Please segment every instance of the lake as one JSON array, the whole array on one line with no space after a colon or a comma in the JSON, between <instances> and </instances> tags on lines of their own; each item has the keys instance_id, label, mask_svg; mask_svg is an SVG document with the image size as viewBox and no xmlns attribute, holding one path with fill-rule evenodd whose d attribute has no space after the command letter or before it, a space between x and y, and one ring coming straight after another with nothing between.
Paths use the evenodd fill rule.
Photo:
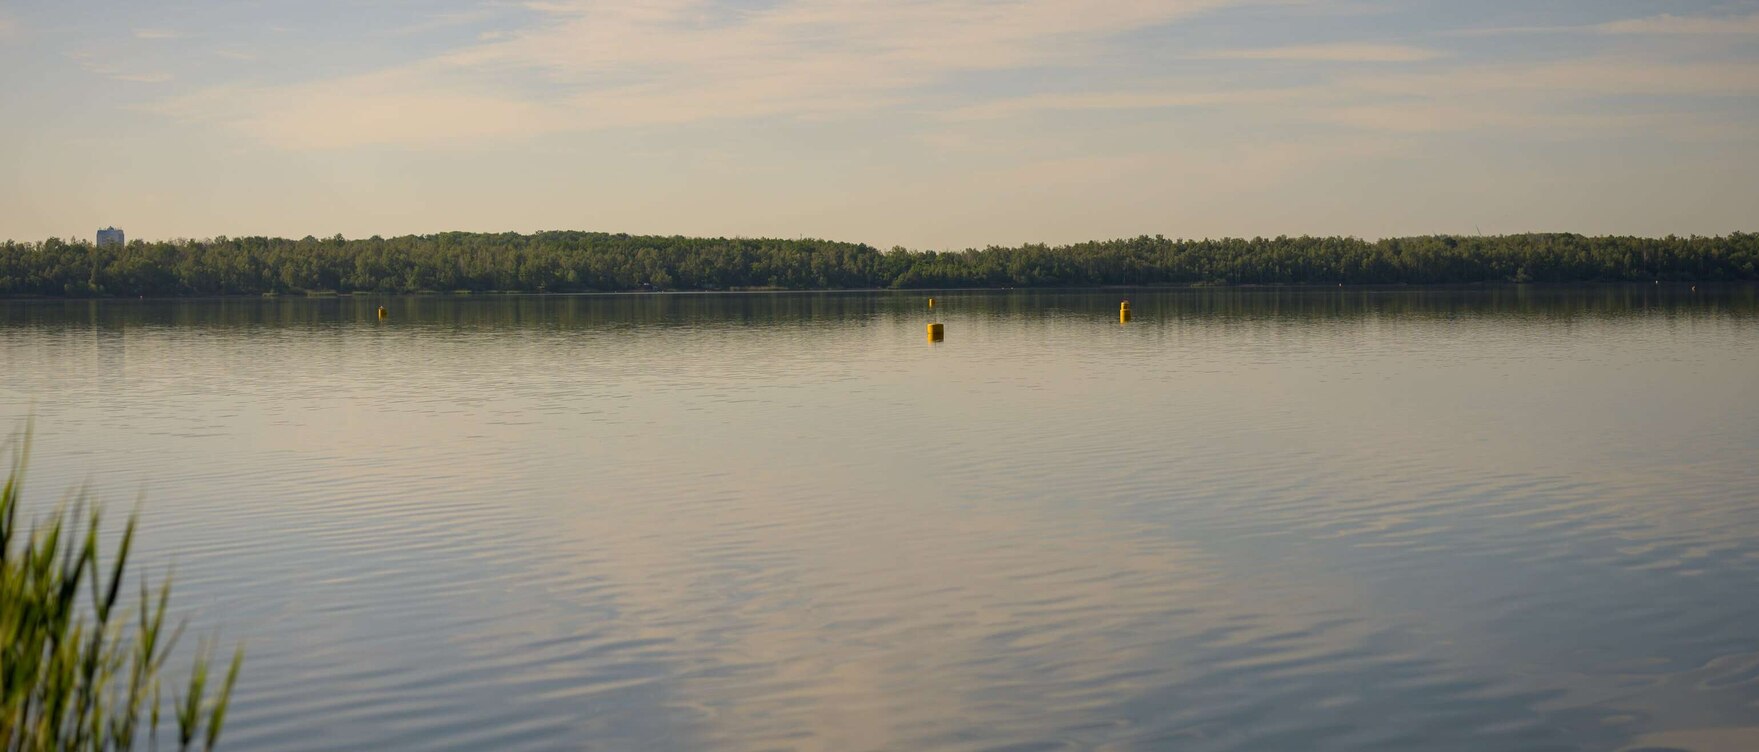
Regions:
<instances>
[{"instance_id":1,"label":"lake","mask_svg":"<svg viewBox=\"0 0 1759 752\"><path fill-rule=\"evenodd\" d=\"M931 312L923 294L771 294L0 302L0 428L37 421L27 496L40 509L83 482L119 516L141 495L145 573L176 567L175 607L198 632L246 642L248 653L223 749L526 750L1747 750L1759 748L1759 304L1754 289L1631 288L940 293ZM945 324L944 342L925 341L929 321Z\"/></svg>"}]
</instances>

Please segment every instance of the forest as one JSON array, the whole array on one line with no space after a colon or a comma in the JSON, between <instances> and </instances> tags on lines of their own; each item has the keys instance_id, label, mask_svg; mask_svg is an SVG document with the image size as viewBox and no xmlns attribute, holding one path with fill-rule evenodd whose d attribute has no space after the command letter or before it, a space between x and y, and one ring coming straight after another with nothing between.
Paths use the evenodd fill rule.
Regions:
<instances>
[{"instance_id":1,"label":"forest","mask_svg":"<svg viewBox=\"0 0 1759 752\"><path fill-rule=\"evenodd\" d=\"M348 240L342 237L290 239L258 237L147 241L100 247L85 241L4 242L0 247L0 297L159 297L327 293L596 292L647 290L1024 288L1033 287L1249 285L1347 285L1620 282L1759 281L1759 234L1654 238L1555 234L1487 236L1430 236L1368 240L1340 236L1186 240L1151 236L1057 246L1033 245L936 252L807 239L700 238L557 231L528 234L448 233Z\"/></svg>"}]
</instances>

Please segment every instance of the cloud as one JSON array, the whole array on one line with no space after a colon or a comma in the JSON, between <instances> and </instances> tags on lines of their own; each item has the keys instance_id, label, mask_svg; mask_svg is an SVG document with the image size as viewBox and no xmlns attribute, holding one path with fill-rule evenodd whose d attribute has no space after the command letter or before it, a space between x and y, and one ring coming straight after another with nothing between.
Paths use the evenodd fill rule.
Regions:
<instances>
[{"instance_id":1,"label":"cloud","mask_svg":"<svg viewBox=\"0 0 1759 752\"><path fill-rule=\"evenodd\" d=\"M1291 0L1101 0L1077 5L1060 0L785 0L756 9L700 0L552 0L524 4L530 23L426 59L363 74L285 85L235 85L202 89L162 101L154 109L182 120L213 123L279 148L306 150L378 145L425 147L611 128L702 123L725 119L850 117L890 107L937 113L943 121L980 121L1049 113L1142 110L1189 111L1256 124L1322 125L1368 132L1423 133L1525 129L1658 129L1658 137L1684 131L1689 117L1669 117L1669 105L1651 105L1648 121L1620 111L1619 96L1744 97L1759 94L1759 62L1686 62L1658 51L1530 63L1468 64L1435 49L1397 44L1340 43L1223 50L1184 57L1189 60L1367 63L1385 66L1312 68L1291 80L1280 66L1238 66L1223 79L1119 77L1116 91L1040 91L990 99L961 80L989 72L1035 73L1128 63L1117 37L1240 5L1289 4ZM1723 132L1714 112L1679 104L1673 114L1700 112L1693 127L1700 133Z\"/></svg>"},{"instance_id":2,"label":"cloud","mask_svg":"<svg viewBox=\"0 0 1759 752\"><path fill-rule=\"evenodd\" d=\"M1319 96L1313 88L1270 88L1272 89L1127 91L1044 94L998 100L957 108L946 114L948 120L973 120L1015 117L1037 112L1058 111L1133 110L1275 104Z\"/></svg>"},{"instance_id":3,"label":"cloud","mask_svg":"<svg viewBox=\"0 0 1759 752\"><path fill-rule=\"evenodd\" d=\"M1465 103L1446 101L1406 102L1314 108L1304 114L1310 119L1360 130L1400 133L1480 132L1487 130L1512 130L1545 129L1574 136L1586 130L1605 130L1628 127L1633 123L1629 118L1611 117L1601 114L1566 114L1543 112L1503 102L1483 102Z\"/></svg>"},{"instance_id":4,"label":"cloud","mask_svg":"<svg viewBox=\"0 0 1759 752\"><path fill-rule=\"evenodd\" d=\"M1424 48L1400 45L1344 43L1219 51L1197 55L1196 59L1287 61L1386 63L1398 62L1419 62L1443 58L1442 53Z\"/></svg>"},{"instance_id":5,"label":"cloud","mask_svg":"<svg viewBox=\"0 0 1759 752\"><path fill-rule=\"evenodd\" d=\"M166 103L165 111L227 123L269 142L294 149L547 133L551 131L764 116L822 117L882 107L901 101L910 90L933 85L960 73L1078 64L1106 51L1105 41L1121 33L1167 24L1230 6L1287 3L1292 0L1103 0L1077 4L1058 0L787 0L758 10L731 8L702 0L605 0L528 3L538 22L519 31L391 70L295 86L216 90Z\"/></svg>"},{"instance_id":6,"label":"cloud","mask_svg":"<svg viewBox=\"0 0 1759 752\"><path fill-rule=\"evenodd\" d=\"M695 0L622 0L614 2L576 2L533 5L552 15L557 23L479 52L481 56L578 73L641 65L680 67L696 72L710 72L704 65L737 64L744 73L753 66L819 62L856 63L870 71L887 64L907 66L906 76L960 70L1004 68L1080 54L1105 36L1183 19L1201 12L1243 3L1238 0L1106 0L1077 4L1053 0L1002 0L994 3L965 0L793 0L756 12L728 12ZM1054 40L1069 44L1068 50L1045 44Z\"/></svg>"},{"instance_id":7,"label":"cloud","mask_svg":"<svg viewBox=\"0 0 1759 752\"><path fill-rule=\"evenodd\" d=\"M1324 101L1316 97L1298 114L1314 121L1360 129L1408 133L1429 133L1519 129L1548 131L1563 137L1587 131L1626 130L1658 138L1694 138L1732 135L1714 115L1690 108L1682 110L1628 109L1616 103L1618 99L1636 96L1746 97L1759 95L1759 62L1684 63L1624 56L1609 56L1539 64L1501 64L1422 73L1351 76L1328 83Z\"/></svg>"},{"instance_id":8,"label":"cloud","mask_svg":"<svg viewBox=\"0 0 1759 752\"><path fill-rule=\"evenodd\" d=\"M1491 27L1458 29L1438 32L1438 36L1471 38L1522 35L1573 33L1582 31L1585 27L1547 26L1526 26L1524 27Z\"/></svg>"},{"instance_id":9,"label":"cloud","mask_svg":"<svg viewBox=\"0 0 1759 752\"><path fill-rule=\"evenodd\" d=\"M392 33L398 35L413 35L471 25L490 20L501 14L502 10L497 7L485 7L435 14L422 21L396 29Z\"/></svg>"},{"instance_id":10,"label":"cloud","mask_svg":"<svg viewBox=\"0 0 1759 752\"><path fill-rule=\"evenodd\" d=\"M1593 31L1604 34L1706 35L1734 34L1741 35L1759 35L1759 12L1744 16L1719 17L1703 16L1679 16L1667 14L1645 18L1616 21L1588 27Z\"/></svg>"},{"instance_id":11,"label":"cloud","mask_svg":"<svg viewBox=\"0 0 1759 752\"><path fill-rule=\"evenodd\" d=\"M161 113L187 120L210 120L282 148L296 149L336 148L364 144L395 144L409 146L430 146L457 140L501 136L527 136L563 129L569 122L566 109L494 92L490 87L438 86L421 68L384 71L337 80L268 89L217 87L165 100L151 108Z\"/></svg>"},{"instance_id":12,"label":"cloud","mask_svg":"<svg viewBox=\"0 0 1759 752\"><path fill-rule=\"evenodd\" d=\"M147 40L167 40L184 38L184 34L175 30L160 28L138 28L133 30L133 36L138 39Z\"/></svg>"},{"instance_id":13,"label":"cloud","mask_svg":"<svg viewBox=\"0 0 1759 752\"><path fill-rule=\"evenodd\" d=\"M171 81L174 77L170 74L162 71L144 71L140 72L112 72L104 74L114 80L141 83L163 83Z\"/></svg>"},{"instance_id":14,"label":"cloud","mask_svg":"<svg viewBox=\"0 0 1759 752\"><path fill-rule=\"evenodd\" d=\"M1392 96L1415 97L1437 97L1491 93L1524 93L1555 100L1646 95L1743 96L1759 95L1759 62L1690 63L1631 56L1605 56L1546 63L1477 66L1432 73L1390 74L1342 78L1340 86L1353 91Z\"/></svg>"},{"instance_id":15,"label":"cloud","mask_svg":"<svg viewBox=\"0 0 1759 752\"><path fill-rule=\"evenodd\" d=\"M1685 36L1708 35L1759 35L1759 13L1740 16L1684 16L1669 14L1639 18L1624 19L1589 25L1565 26L1539 26L1466 29L1448 32L1447 36L1474 37L1537 34L1568 34Z\"/></svg>"},{"instance_id":16,"label":"cloud","mask_svg":"<svg viewBox=\"0 0 1759 752\"><path fill-rule=\"evenodd\" d=\"M76 51L67 54L69 58L82 68L94 74L119 81L139 83L162 83L174 80L172 75L162 71L135 70L116 66L103 61L90 51Z\"/></svg>"},{"instance_id":17,"label":"cloud","mask_svg":"<svg viewBox=\"0 0 1759 752\"><path fill-rule=\"evenodd\" d=\"M1122 91L1048 93L978 103L947 112L947 121L1014 118L1045 112L1078 112L1104 110L1186 109L1217 111L1233 121L1258 124L1326 125L1357 131L1411 134L1516 131L1567 138L1585 132L1629 132L1660 139L1722 139L1751 137L1751 129L1695 107L1631 109L1618 103L1622 97L1649 96L1729 98L1759 96L1759 63L1685 63L1643 58L1610 56L1548 63L1461 66L1421 72L1364 72L1327 78L1298 86L1217 88L1199 80L1159 82L1156 87Z\"/></svg>"},{"instance_id":18,"label":"cloud","mask_svg":"<svg viewBox=\"0 0 1759 752\"><path fill-rule=\"evenodd\" d=\"M0 39L5 39L13 36L17 33L19 26L16 22L9 18L4 16L0 16Z\"/></svg>"}]
</instances>

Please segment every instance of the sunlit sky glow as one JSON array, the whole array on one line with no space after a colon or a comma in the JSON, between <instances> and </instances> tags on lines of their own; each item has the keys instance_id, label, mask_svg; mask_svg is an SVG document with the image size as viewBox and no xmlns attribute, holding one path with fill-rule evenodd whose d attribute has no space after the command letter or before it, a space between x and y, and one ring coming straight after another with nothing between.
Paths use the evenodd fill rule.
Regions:
<instances>
[{"instance_id":1,"label":"sunlit sky glow","mask_svg":"<svg viewBox=\"0 0 1759 752\"><path fill-rule=\"evenodd\" d=\"M577 229L669 234L822 237L929 249L1160 234L1171 236L1521 232L1712 234L1759 230L1759 0L546 0L534 2L451 0L200 0L129 3L83 0L0 0L0 238L84 237L111 223L141 238Z\"/></svg>"}]
</instances>

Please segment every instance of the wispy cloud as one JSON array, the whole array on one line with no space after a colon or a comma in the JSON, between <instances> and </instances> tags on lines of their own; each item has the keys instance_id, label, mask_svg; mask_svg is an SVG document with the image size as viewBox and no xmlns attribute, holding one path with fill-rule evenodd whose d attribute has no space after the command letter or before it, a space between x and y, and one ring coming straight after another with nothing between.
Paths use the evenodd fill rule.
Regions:
<instances>
[{"instance_id":1,"label":"wispy cloud","mask_svg":"<svg viewBox=\"0 0 1759 752\"><path fill-rule=\"evenodd\" d=\"M1438 32L1439 36L1469 38L1509 36L1518 35L1560 34L1581 32L1586 27L1550 26L1523 26L1521 27L1487 27L1456 29Z\"/></svg>"},{"instance_id":2,"label":"wispy cloud","mask_svg":"<svg viewBox=\"0 0 1759 752\"><path fill-rule=\"evenodd\" d=\"M1644 18L1617 21L1596 25L1590 28L1598 33L1609 34L1705 35L1733 34L1738 35L1759 35L1759 12L1743 16L1714 17L1710 16L1682 16L1666 14Z\"/></svg>"},{"instance_id":3,"label":"wispy cloud","mask_svg":"<svg viewBox=\"0 0 1759 752\"><path fill-rule=\"evenodd\" d=\"M112 80L137 83L163 83L171 81L174 77L167 72L150 70L138 70L111 64L100 59L89 51L70 52L68 56L82 68L89 72Z\"/></svg>"},{"instance_id":4,"label":"wispy cloud","mask_svg":"<svg viewBox=\"0 0 1759 752\"><path fill-rule=\"evenodd\" d=\"M1667 14L1638 18L1623 19L1588 25L1503 27L1465 29L1448 32L1447 36L1466 37L1480 37L1514 35L1547 34L1643 35L1666 36L1759 35L1759 13L1744 15L1720 16Z\"/></svg>"},{"instance_id":5,"label":"wispy cloud","mask_svg":"<svg viewBox=\"0 0 1759 752\"><path fill-rule=\"evenodd\" d=\"M1078 64L1104 50L1104 42L1120 33L1166 24L1234 5L1288 3L1292 0L1102 0L1074 5L1063 0L913 0L789 0L758 10L732 9L702 0L609 0L529 3L540 21L519 32L398 68L291 87L211 90L165 103L165 110L189 117L219 120L283 147L315 148L549 132L559 130L773 115L816 117L880 107L900 101L904 93L964 72ZM541 93L522 92L507 81L540 82Z\"/></svg>"},{"instance_id":6,"label":"wispy cloud","mask_svg":"<svg viewBox=\"0 0 1759 752\"><path fill-rule=\"evenodd\" d=\"M420 21L394 30L393 34L408 35L425 33L476 24L493 19L505 12L503 7L486 5L472 9L436 14Z\"/></svg>"},{"instance_id":7,"label":"wispy cloud","mask_svg":"<svg viewBox=\"0 0 1759 752\"><path fill-rule=\"evenodd\" d=\"M174 80L174 75L161 71L144 71L142 72L114 72L107 75L114 80L139 83L164 83Z\"/></svg>"},{"instance_id":8,"label":"wispy cloud","mask_svg":"<svg viewBox=\"0 0 1759 752\"><path fill-rule=\"evenodd\" d=\"M1375 63L1418 62L1437 59L1445 56L1438 51L1413 46L1357 43L1342 43L1215 51L1194 56L1201 59L1327 62L1352 62Z\"/></svg>"},{"instance_id":9,"label":"wispy cloud","mask_svg":"<svg viewBox=\"0 0 1759 752\"><path fill-rule=\"evenodd\" d=\"M1325 88L1327 100L1312 99L1297 112L1312 120L1360 129L1396 132L1455 132L1491 130L1542 130L1564 138L1585 131L1640 130L1655 138L1718 132L1715 117L1691 111L1627 110L1604 101L1633 96L1747 97L1759 94L1759 62L1683 63L1661 60L1611 56L1538 64L1506 64L1466 67L1443 71L1354 76L1331 81Z\"/></svg>"},{"instance_id":10,"label":"wispy cloud","mask_svg":"<svg viewBox=\"0 0 1759 752\"><path fill-rule=\"evenodd\" d=\"M183 38L185 34L175 30L164 28L138 28L133 30L133 36L138 39L147 40L166 40Z\"/></svg>"},{"instance_id":11,"label":"wispy cloud","mask_svg":"<svg viewBox=\"0 0 1759 752\"><path fill-rule=\"evenodd\" d=\"M525 4L527 26L504 30L439 55L371 72L286 85L229 85L197 90L158 103L156 110L184 120L214 123L283 149L324 149L379 145L421 147L620 127L691 124L734 118L835 119L897 106L900 111L937 111L945 122L988 120L1061 112L1193 110L1254 123L1312 124L1369 132L1428 133L1530 129L1656 128L1663 135L1687 121L1662 112L1624 113L1612 101L1628 96L1741 97L1759 94L1759 62L1690 62L1670 54L1594 54L1574 59L1486 64L1461 51L1366 41L1240 48L1185 54L1191 60L1363 64L1301 67L1298 78L1280 72L1294 66L1236 65L1225 83L1166 72L1160 78L1120 78L1113 91L1031 91L1000 96L948 87L973 74L1079 69L1116 58L1120 36L1239 6L1272 5L1311 11L1297 0L1100 0L1077 5L1060 0L785 0L757 9L701 0L550 0ZM1578 29L1606 34L1683 33L1701 27L1678 16ZM429 23L468 24L484 17L481 9L430 19ZM136 80L166 80L154 74L136 74Z\"/></svg>"},{"instance_id":12,"label":"wispy cloud","mask_svg":"<svg viewBox=\"0 0 1759 752\"><path fill-rule=\"evenodd\" d=\"M1338 85L1348 90L1400 97L1442 97L1489 93L1528 93L1557 100L1645 95L1746 96L1759 94L1759 62L1696 63L1627 56L1604 56L1554 62L1463 67L1440 72L1359 76L1341 80Z\"/></svg>"},{"instance_id":13,"label":"wispy cloud","mask_svg":"<svg viewBox=\"0 0 1759 752\"><path fill-rule=\"evenodd\" d=\"M507 136L522 137L563 130L571 124L569 107L496 92L488 84L449 83L420 66L313 83L273 88L215 87L165 100L152 109L181 119L212 121L279 147L294 149L338 148L367 144L393 144L403 146L433 146L462 140Z\"/></svg>"},{"instance_id":14,"label":"wispy cloud","mask_svg":"<svg viewBox=\"0 0 1759 752\"><path fill-rule=\"evenodd\" d=\"M1132 110L1278 104L1318 96L1313 88L1291 88L1212 90L1172 88L1160 91L1142 91L1087 92L1070 94L1044 94L996 100L954 109L945 115L947 120L977 120L1015 117L1038 112L1053 111Z\"/></svg>"},{"instance_id":15,"label":"wispy cloud","mask_svg":"<svg viewBox=\"0 0 1759 752\"><path fill-rule=\"evenodd\" d=\"M1558 62L1456 66L1422 71L1378 70L1334 76L1299 86L1218 89L1198 81L1163 81L1156 88L1124 91L1043 94L978 103L948 112L948 121L1012 118L1036 113L1189 108L1221 111L1235 120L1257 123L1319 124L1361 131L1410 134L1515 131L1543 132L1566 138L1585 132L1632 131L1656 138L1752 135L1751 128L1731 129L1717 116L1694 111L1626 110L1607 102L1630 96L1747 97L1759 95L1759 62L1685 63L1657 59L1605 56Z\"/></svg>"}]
</instances>

